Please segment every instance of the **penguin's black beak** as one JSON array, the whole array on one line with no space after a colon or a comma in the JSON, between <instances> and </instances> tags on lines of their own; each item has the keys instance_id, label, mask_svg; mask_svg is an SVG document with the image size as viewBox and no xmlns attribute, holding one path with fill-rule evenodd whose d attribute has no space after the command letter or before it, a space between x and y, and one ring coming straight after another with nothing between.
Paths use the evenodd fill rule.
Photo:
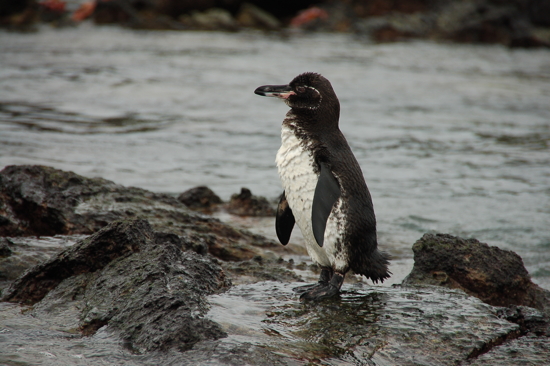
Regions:
<instances>
[{"instance_id":1,"label":"penguin's black beak","mask_svg":"<svg viewBox=\"0 0 550 366\"><path fill-rule=\"evenodd\" d=\"M277 97L283 99L288 99L289 96L295 94L290 85L264 85L266 86L261 86L256 89L254 93L261 96L272 97Z\"/></svg>"}]
</instances>

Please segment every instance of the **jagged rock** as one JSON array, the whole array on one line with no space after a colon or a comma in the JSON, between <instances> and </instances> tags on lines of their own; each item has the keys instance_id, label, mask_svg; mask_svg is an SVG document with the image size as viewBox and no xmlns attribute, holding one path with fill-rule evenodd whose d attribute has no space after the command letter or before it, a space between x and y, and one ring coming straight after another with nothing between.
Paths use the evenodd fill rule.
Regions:
<instances>
[{"instance_id":1,"label":"jagged rock","mask_svg":"<svg viewBox=\"0 0 550 366\"><path fill-rule=\"evenodd\" d=\"M188 207L192 209L212 209L214 206L223 203L219 196L214 193L211 189L205 186L197 186L199 187L192 188L182 193L178 196L178 200L183 203Z\"/></svg>"},{"instance_id":2,"label":"jagged rock","mask_svg":"<svg viewBox=\"0 0 550 366\"><path fill-rule=\"evenodd\" d=\"M275 216L275 210L265 197L258 196L254 196L248 188L241 188L241 192L238 194L233 194L227 207L228 212L241 216Z\"/></svg>"},{"instance_id":3,"label":"jagged rock","mask_svg":"<svg viewBox=\"0 0 550 366\"><path fill-rule=\"evenodd\" d=\"M75 242L75 238L71 236L58 236L54 238L49 237L37 238L23 238L19 237L13 238L0 238L0 248L3 248L4 256L0 255L0 296L3 289L7 287L27 270L31 267L47 260L52 256L60 252L63 248L73 244Z\"/></svg>"},{"instance_id":4,"label":"jagged rock","mask_svg":"<svg viewBox=\"0 0 550 366\"><path fill-rule=\"evenodd\" d=\"M511 322L518 324L523 334L531 332L538 336L543 336L550 337L550 323L543 313L533 308L522 306L514 306L499 309L498 313L499 317L503 318Z\"/></svg>"},{"instance_id":5,"label":"jagged rock","mask_svg":"<svg viewBox=\"0 0 550 366\"><path fill-rule=\"evenodd\" d=\"M16 281L3 296L2 300L29 304L33 304L39 301L50 291L67 278L84 273L92 273L102 269L113 260L141 250L146 240L153 240L153 233L148 223L138 222L139 226L132 222L116 222L74 245L48 261L41 263Z\"/></svg>"},{"instance_id":6,"label":"jagged rock","mask_svg":"<svg viewBox=\"0 0 550 366\"><path fill-rule=\"evenodd\" d=\"M90 233L105 225L109 221L96 217L88 217L85 212L79 212L79 207L95 197L112 195L110 201L116 201L124 188L104 179L98 178L91 179L83 177L71 172L66 172L45 166L9 166L0 171L0 214L3 218L0 228L0 235L5 236L43 235L52 236L58 234ZM113 219L120 218L124 215L112 214Z\"/></svg>"},{"instance_id":7,"label":"jagged rock","mask_svg":"<svg viewBox=\"0 0 550 366\"><path fill-rule=\"evenodd\" d=\"M43 166L8 166L0 172L0 236L44 236L82 234L91 234L114 220L146 218L157 231L164 231L168 229L175 234L189 236L196 245L206 244L211 254L225 260L247 260L262 254L265 249L273 249L281 247L273 241L227 225L216 219L193 212L174 197L163 194L158 194L139 188L122 186L101 178L87 178L74 173Z\"/></svg>"},{"instance_id":8,"label":"jagged rock","mask_svg":"<svg viewBox=\"0 0 550 366\"><path fill-rule=\"evenodd\" d=\"M45 262L33 268L11 285L1 300L34 305L33 314L38 317L64 319L64 326L75 327L85 335L93 334L100 328L106 325L126 343L128 347L138 352L174 348L186 350L198 341L223 337L226 333L215 323L203 317L209 309L205 296L226 289L230 284L220 266L209 258L184 249L184 242L176 236L156 235L146 220L132 220L115 222Z\"/></svg>"},{"instance_id":9,"label":"jagged rock","mask_svg":"<svg viewBox=\"0 0 550 366\"><path fill-rule=\"evenodd\" d=\"M550 315L550 293L532 282L521 258L516 253L495 247L491 247L474 239L464 239L446 234L426 234L413 245L414 258L415 262L413 269L403 283L408 285L427 284L462 290L471 295L477 297L486 303L496 306L524 305L538 309Z\"/></svg>"}]
</instances>

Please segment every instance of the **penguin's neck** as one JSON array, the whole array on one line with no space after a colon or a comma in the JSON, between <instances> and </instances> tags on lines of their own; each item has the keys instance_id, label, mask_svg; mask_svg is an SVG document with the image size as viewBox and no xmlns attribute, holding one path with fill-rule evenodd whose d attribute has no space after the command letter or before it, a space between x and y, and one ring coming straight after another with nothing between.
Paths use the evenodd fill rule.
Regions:
<instances>
[{"instance_id":1,"label":"penguin's neck","mask_svg":"<svg viewBox=\"0 0 550 366\"><path fill-rule=\"evenodd\" d=\"M339 130L339 103L333 106L321 105L317 110L291 109L287 112L286 117L282 123L297 132L297 136L303 136L308 138L319 139L320 136L327 134L327 135Z\"/></svg>"}]
</instances>

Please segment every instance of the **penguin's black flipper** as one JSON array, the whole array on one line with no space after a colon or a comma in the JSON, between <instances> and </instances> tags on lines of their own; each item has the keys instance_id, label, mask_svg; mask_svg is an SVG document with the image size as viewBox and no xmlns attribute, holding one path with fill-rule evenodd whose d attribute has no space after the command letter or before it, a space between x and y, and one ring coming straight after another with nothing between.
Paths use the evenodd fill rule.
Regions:
<instances>
[{"instance_id":1,"label":"penguin's black flipper","mask_svg":"<svg viewBox=\"0 0 550 366\"><path fill-rule=\"evenodd\" d=\"M314 236L319 246L322 247L324 240L324 234L327 221L333 206L340 196L341 192L338 182L325 162L320 162L320 175L316 187L312 207L312 226Z\"/></svg>"},{"instance_id":2,"label":"penguin's black flipper","mask_svg":"<svg viewBox=\"0 0 550 366\"><path fill-rule=\"evenodd\" d=\"M277 207L276 218L276 230L277 236L281 243L284 245L288 244L293 228L295 224L295 219L291 209L288 204L286 198L284 190L282 194L281 194L279 203Z\"/></svg>"}]
</instances>

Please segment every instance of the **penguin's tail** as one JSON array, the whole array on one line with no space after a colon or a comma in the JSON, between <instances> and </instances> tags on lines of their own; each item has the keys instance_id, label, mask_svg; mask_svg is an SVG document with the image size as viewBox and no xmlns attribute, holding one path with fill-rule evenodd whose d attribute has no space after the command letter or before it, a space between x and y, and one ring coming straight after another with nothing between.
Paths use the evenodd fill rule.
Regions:
<instances>
[{"instance_id":1,"label":"penguin's tail","mask_svg":"<svg viewBox=\"0 0 550 366\"><path fill-rule=\"evenodd\" d=\"M361 268L358 272L354 268L354 272L359 273L370 279L375 283L382 282L386 279L390 277L392 273L388 270L389 262L391 258L389 254L380 251L376 249L366 258L363 259Z\"/></svg>"}]
</instances>

